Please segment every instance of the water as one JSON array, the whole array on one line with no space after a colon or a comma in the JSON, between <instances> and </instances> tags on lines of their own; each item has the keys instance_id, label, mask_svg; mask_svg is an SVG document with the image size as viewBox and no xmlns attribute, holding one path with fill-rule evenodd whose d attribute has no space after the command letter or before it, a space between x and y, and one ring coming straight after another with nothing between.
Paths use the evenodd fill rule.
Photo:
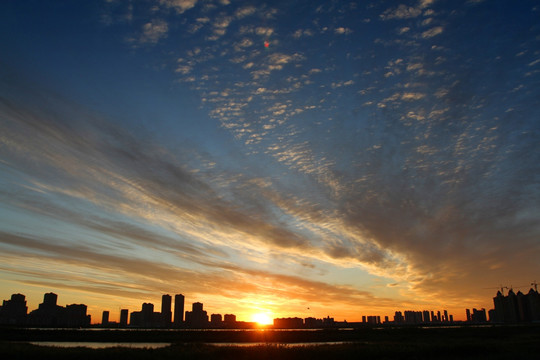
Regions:
<instances>
[{"instance_id":1,"label":"water","mask_svg":"<svg viewBox=\"0 0 540 360\"><path fill-rule=\"evenodd\" d=\"M45 346L67 348L83 347L88 348L95 349L110 348L114 347L137 348L149 348L154 349L166 347L171 345L171 343L148 343L126 342L67 342L45 341L36 341L34 342L30 342L31 344L39 346Z\"/></svg>"},{"instance_id":2,"label":"water","mask_svg":"<svg viewBox=\"0 0 540 360\"><path fill-rule=\"evenodd\" d=\"M165 343L149 342L145 343L131 342L67 342L45 341L35 341L29 343L39 346L44 346L66 348L84 347L94 349L99 349L116 347L133 348L143 348L156 349L166 347L171 345L171 343ZM206 342L200 344L215 346L229 346L242 347L265 346L295 347L308 346L339 345L350 343L345 341L330 341L328 342L309 342L287 343L250 342L230 342L218 343Z\"/></svg>"}]
</instances>

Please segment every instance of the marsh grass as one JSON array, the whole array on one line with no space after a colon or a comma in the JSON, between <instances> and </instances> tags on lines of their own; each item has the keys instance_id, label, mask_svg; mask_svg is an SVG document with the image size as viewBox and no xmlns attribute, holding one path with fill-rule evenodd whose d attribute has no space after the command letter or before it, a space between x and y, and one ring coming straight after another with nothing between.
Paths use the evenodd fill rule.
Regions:
<instances>
[{"instance_id":1,"label":"marsh grass","mask_svg":"<svg viewBox=\"0 0 540 360\"><path fill-rule=\"evenodd\" d=\"M312 360L325 359L514 359L534 357L540 355L540 326L526 327L431 329L407 328L360 332L353 342L335 345L288 346L283 344L272 344L248 346L214 346L197 342L177 343L167 347L156 349L142 349L121 347L100 349L47 347L33 345L25 342L9 341L0 342L0 359L94 359L103 360L112 359L116 360L125 359L133 360L144 359L229 359L233 360L254 359L308 359Z\"/></svg>"}]
</instances>

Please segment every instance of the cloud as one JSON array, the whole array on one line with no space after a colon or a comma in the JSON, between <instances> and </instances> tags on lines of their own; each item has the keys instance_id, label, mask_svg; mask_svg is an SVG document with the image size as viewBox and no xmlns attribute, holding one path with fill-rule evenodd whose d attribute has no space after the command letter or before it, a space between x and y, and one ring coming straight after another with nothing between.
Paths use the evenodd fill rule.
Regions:
<instances>
[{"instance_id":1,"label":"cloud","mask_svg":"<svg viewBox=\"0 0 540 360\"><path fill-rule=\"evenodd\" d=\"M143 25L142 34L140 38L140 42L145 43L156 43L163 38L167 37L168 29L168 25L165 21L157 19L159 20L154 20Z\"/></svg>"},{"instance_id":2,"label":"cloud","mask_svg":"<svg viewBox=\"0 0 540 360\"><path fill-rule=\"evenodd\" d=\"M159 4L166 7L173 8L175 9L178 14L181 14L188 10L192 8L196 5L198 1L196 0L159 0Z\"/></svg>"},{"instance_id":3,"label":"cloud","mask_svg":"<svg viewBox=\"0 0 540 360\"><path fill-rule=\"evenodd\" d=\"M343 34L348 35L352 33L353 31L351 29L343 27L339 27L335 29L334 28L334 33L337 34Z\"/></svg>"},{"instance_id":4,"label":"cloud","mask_svg":"<svg viewBox=\"0 0 540 360\"><path fill-rule=\"evenodd\" d=\"M422 12L421 8L416 7L412 7L401 4L398 7L385 10L380 16L382 20L401 19L406 19L418 17Z\"/></svg>"},{"instance_id":5,"label":"cloud","mask_svg":"<svg viewBox=\"0 0 540 360\"><path fill-rule=\"evenodd\" d=\"M253 6L246 6L238 8L235 12L235 16L239 19L252 15L256 12L256 8Z\"/></svg>"},{"instance_id":6,"label":"cloud","mask_svg":"<svg viewBox=\"0 0 540 360\"><path fill-rule=\"evenodd\" d=\"M441 26L437 26L423 32L422 34L422 38L426 39L429 38L436 36L440 34L444 31L444 28Z\"/></svg>"}]
</instances>

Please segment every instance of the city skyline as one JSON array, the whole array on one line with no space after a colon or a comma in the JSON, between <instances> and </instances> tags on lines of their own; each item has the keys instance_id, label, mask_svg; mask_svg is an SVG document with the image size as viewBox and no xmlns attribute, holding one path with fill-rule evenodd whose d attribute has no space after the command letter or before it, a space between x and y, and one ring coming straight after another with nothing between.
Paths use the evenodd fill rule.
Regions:
<instances>
[{"instance_id":1,"label":"city skyline","mask_svg":"<svg viewBox=\"0 0 540 360\"><path fill-rule=\"evenodd\" d=\"M37 308L41 294L56 288L67 305L86 298L94 320L107 310L114 321L121 308L139 309L142 303L161 304L161 295L178 288L191 299L203 299L210 315L226 308L240 319L306 317L362 320L351 315L389 316L396 309L445 309L464 321L464 308L490 308L492 295L499 287L526 287L540 277L540 45L539 4L533 0L514 1L460 0L346 1L155 0L139 1L100 0L86 2L19 0L0 1L0 295L7 299L14 288L28 296L30 307Z\"/></svg>"},{"instance_id":2,"label":"city skyline","mask_svg":"<svg viewBox=\"0 0 540 360\"><path fill-rule=\"evenodd\" d=\"M118 310L117 321L114 313L109 310L103 310L99 318L87 314L88 305L83 303L77 304L68 304L64 307L58 304L58 294L51 292L43 294L43 300L35 310L31 310L24 294L18 293L12 294L10 300L4 300L0 310L0 324L8 325L39 326L43 327L52 326L85 327L91 325L150 328L200 328L215 327L244 328L273 326L277 328L312 327L325 327L359 323L375 325L385 323L393 322L397 324L430 323L454 323L454 316L446 310L430 310L417 311L405 310L403 315L401 311L395 311L393 319L387 314L383 317L363 314L359 316L362 321L352 322L345 319L337 320L329 315L323 318L308 317L304 318L293 317L283 318L266 318L260 317L256 320L247 321L243 319L237 319L236 314L224 313L214 313L210 314L204 310L204 304L195 300L191 305L191 309L184 312L178 312L185 309L184 294L175 294L174 312L175 318L171 317L172 296L168 294L161 295L161 306L159 310L154 303L142 303L140 310L122 308ZM65 312L73 308L78 309L76 313L66 316ZM468 308L467 311L467 321L471 320ZM499 290L497 298L502 296Z\"/></svg>"},{"instance_id":3,"label":"city skyline","mask_svg":"<svg viewBox=\"0 0 540 360\"><path fill-rule=\"evenodd\" d=\"M11 300L4 300L0 310L0 324L30 326L64 326L72 327L98 325L109 327L170 328L247 328L273 326L275 328L312 328L366 325L392 324L396 325L460 323L465 321L469 323L484 323L489 322L503 324L527 323L540 321L540 295L537 287L538 283L532 282L528 292L516 291L512 287L501 287L493 298L493 309L480 308L464 309L465 319L461 320L446 310L396 310L393 316L385 315L349 314L358 321L344 319L338 320L329 316L318 318L312 316L304 317L272 317L263 313L257 314L249 320L237 319L235 314L218 312L209 313L204 310L204 304L198 301L192 302L191 310L186 310L184 294L174 294L174 306L170 294L161 294L161 306L159 311L154 303L142 303L141 310L122 308L118 309L117 320L110 310L102 310L100 323L92 314L87 314L88 305L82 304L58 305L58 294L51 292L45 293L37 309L29 312L29 306L25 295L20 293L11 294ZM504 295L505 288L509 291Z\"/></svg>"},{"instance_id":4,"label":"city skyline","mask_svg":"<svg viewBox=\"0 0 540 360\"><path fill-rule=\"evenodd\" d=\"M204 308L204 304L198 301L192 303L191 310L185 311L184 294L176 294L174 304L174 318L172 318L172 296L166 293L161 296L161 308L159 312L153 303L143 303L140 311L127 309L119 309L119 321L111 320L109 309L102 311L101 322L91 320L91 315L87 314L88 305L84 304L71 304L64 307L58 304L58 294L51 292L43 294L43 301L37 309L29 311L25 295L20 293L12 294L10 300L4 300L0 309L0 325L31 327L86 327L98 325L105 328L126 327L140 328L217 329L239 329L266 328L285 329L350 327L388 325L459 325L463 323L474 324L490 323L499 324L533 323L540 321L540 295L537 289L538 284L534 282L527 294L520 291L515 293L513 288L508 288L508 294L504 296L504 288L501 288L493 299L493 309L465 309L466 321L455 320L454 315L445 310L395 311L394 316L361 315L361 321L336 320L328 315L324 318L306 317L273 318L261 316L251 321L238 320L235 314L208 313Z\"/></svg>"}]
</instances>

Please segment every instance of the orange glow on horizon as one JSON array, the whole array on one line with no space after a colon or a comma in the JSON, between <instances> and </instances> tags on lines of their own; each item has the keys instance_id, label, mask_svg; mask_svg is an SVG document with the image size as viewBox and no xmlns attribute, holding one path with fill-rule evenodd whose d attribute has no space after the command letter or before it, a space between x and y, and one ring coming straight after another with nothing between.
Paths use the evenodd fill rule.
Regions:
<instances>
[{"instance_id":1,"label":"orange glow on horizon","mask_svg":"<svg viewBox=\"0 0 540 360\"><path fill-rule=\"evenodd\" d=\"M257 323L260 325L268 325L273 324L273 318L269 314L263 313L256 313L258 314L253 314L251 317L252 321Z\"/></svg>"}]
</instances>

